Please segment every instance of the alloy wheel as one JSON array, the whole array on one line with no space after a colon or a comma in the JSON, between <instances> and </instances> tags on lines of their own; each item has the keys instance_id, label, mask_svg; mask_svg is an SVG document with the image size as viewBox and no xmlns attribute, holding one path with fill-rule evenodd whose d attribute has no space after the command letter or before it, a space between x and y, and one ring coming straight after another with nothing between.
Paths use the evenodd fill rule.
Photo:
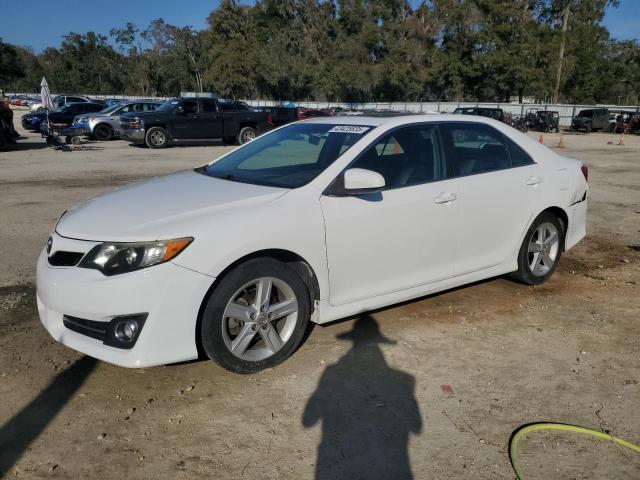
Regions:
<instances>
[{"instance_id":1,"label":"alloy wheel","mask_svg":"<svg viewBox=\"0 0 640 480\"><path fill-rule=\"evenodd\" d=\"M166 140L165 134L159 131L156 131L151 133L150 138L151 143L156 146L160 146L164 144Z\"/></svg>"},{"instance_id":2,"label":"alloy wheel","mask_svg":"<svg viewBox=\"0 0 640 480\"><path fill-rule=\"evenodd\" d=\"M559 242L560 236L557 228L553 223L545 222L539 225L532 235L528 247L528 260L529 268L534 276L542 277L548 273L553 267L557 259L560 244Z\"/></svg>"},{"instance_id":3,"label":"alloy wheel","mask_svg":"<svg viewBox=\"0 0 640 480\"><path fill-rule=\"evenodd\" d=\"M245 284L233 294L223 313L222 334L227 349L234 355L242 360L256 362L267 358L273 355L283 347L291 337L298 321L298 301L292 288L285 281L272 277L261 277Z\"/></svg>"}]
</instances>

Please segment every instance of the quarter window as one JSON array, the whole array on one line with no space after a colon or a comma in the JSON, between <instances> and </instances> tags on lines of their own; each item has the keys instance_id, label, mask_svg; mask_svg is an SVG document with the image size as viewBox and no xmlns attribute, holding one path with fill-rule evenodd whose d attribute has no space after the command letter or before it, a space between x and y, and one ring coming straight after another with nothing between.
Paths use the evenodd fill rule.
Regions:
<instances>
[{"instance_id":1,"label":"quarter window","mask_svg":"<svg viewBox=\"0 0 640 480\"><path fill-rule=\"evenodd\" d=\"M359 168L371 170L381 174L385 178L386 189L400 188L429 182L445 178L444 164L437 126L433 124L428 125L424 124L402 128L384 136L355 161L349 168Z\"/></svg>"}]
</instances>

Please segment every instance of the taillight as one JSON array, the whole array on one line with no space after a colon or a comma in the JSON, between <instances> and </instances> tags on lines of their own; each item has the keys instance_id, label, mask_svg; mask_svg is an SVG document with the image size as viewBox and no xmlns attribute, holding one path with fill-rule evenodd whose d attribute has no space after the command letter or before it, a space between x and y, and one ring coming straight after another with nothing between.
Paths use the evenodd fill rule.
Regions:
<instances>
[{"instance_id":1,"label":"taillight","mask_svg":"<svg viewBox=\"0 0 640 480\"><path fill-rule=\"evenodd\" d=\"M581 170L586 181L588 182L589 171L588 166L583 164L581 167Z\"/></svg>"},{"instance_id":2,"label":"taillight","mask_svg":"<svg viewBox=\"0 0 640 480\"><path fill-rule=\"evenodd\" d=\"M303 113L302 112L298 112L298 120L303 120L305 118Z\"/></svg>"},{"instance_id":3,"label":"taillight","mask_svg":"<svg viewBox=\"0 0 640 480\"><path fill-rule=\"evenodd\" d=\"M269 125L273 125L273 121L271 113L270 112L267 116L267 122Z\"/></svg>"}]
</instances>

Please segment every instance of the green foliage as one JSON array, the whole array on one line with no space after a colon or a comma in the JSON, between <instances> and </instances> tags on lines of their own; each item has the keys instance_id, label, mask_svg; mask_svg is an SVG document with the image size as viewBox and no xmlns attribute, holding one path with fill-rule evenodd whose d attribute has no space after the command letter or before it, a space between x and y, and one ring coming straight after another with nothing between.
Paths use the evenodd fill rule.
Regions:
<instances>
[{"instance_id":1,"label":"green foliage","mask_svg":"<svg viewBox=\"0 0 640 480\"><path fill-rule=\"evenodd\" d=\"M566 38L560 78L560 100L580 103L603 102L637 103L640 90L640 46L637 41L615 41L601 24L606 7L617 6L617 0L425 0L414 7L406 0L257 0L254 6L241 5L235 0L223 0L208 18L208 27L202 31L171 25L157 18L144 30L130 23L110 31L108 37L93 32L66 34L60 48L50 48L38 55L0 42L0 74L6 87L26 91L37 91L40 76L46 76L55 92L152 95L175 95L182 91L212 91L231 98L264 98L284 100L322 100L356 102L381 101L505 101L527 97L548 102L553 95L562 37ZM566 35L562 33L563 13L569 9Z\"/></svg>"}]
</instances>

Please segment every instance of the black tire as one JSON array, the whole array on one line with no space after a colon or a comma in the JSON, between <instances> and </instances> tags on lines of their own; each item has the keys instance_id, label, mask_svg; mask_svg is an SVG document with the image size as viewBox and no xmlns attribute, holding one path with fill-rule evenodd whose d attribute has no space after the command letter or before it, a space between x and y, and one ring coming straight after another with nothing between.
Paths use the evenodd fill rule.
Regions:
<instances>
[{"instance_id":1,"label":"black tire","mask_svg":"<svg viewBox=\"0 0 640 480\"><path fill-rule=\"evenodd\" d=\"M149 147L155 149L165 148L168 144L169 140L169 136L168 132L164 129L160 127L153 127L146 131L145 138L145 144Z\"/></svg>"},{"instance_id":2,"label":"black tire","mask_svg":"<svg viewBox=\"0 0 640 480\"><path fill-rule=\"evenodd\" d=\"M237 138L235 137L223 137L223 139L222 139L225 144L232 145L237 143Z\"/></svg>"},{"instance_id":3,"label":"black tire","mask_svg":"<svg viewBox=\"0 0 640 480\"><path fill-rule=\"evenodd\" d=\"M65 138L65 142L66 144L70 144L72 141L72 137L70 136L66 136Z\"/></svg>"},{"instance_id":4,"label":"black tire","mask_svg":"<svg viewBox=\"0 0 640 480\"><path fill-rule=\"evenodd\" d=\"M238 135L238 140L237 138L238 143L242 145L256 138L257 136L257 130L252 127L242 127Z\"/></svg>"},{"instance_id":5,"label":"black tire","mask_svg":"<svg viewBox=\"0 0 640 480\"><path fill-rule=\"evenodd\" d=\"M107 141L112 139L114 135L113 129L110 125L104 124L99 124L94 128L93 135L97 141Z\"/></svg>"},{"instance_id":6,"label":"black tire","mask_svg":"<svg viewBox=\"0 0 640 480\"><path fill-rule=\"evenodd\" d=\"M236 373L247 374L254 373L274 366L284 361L294 353L304 339L308 329L310 312L310 298L308 290L303 280L297 272L285 264L274 259L268 258L258 258L239 265L222 278L220 282L211 293L207 301L203 314L200 332L201 344L207 356L224 368ZM272 277L284 282L292 289L298 303L297 321L289 338L280 349L270 356L261 360L249 361L241 358L232 353L227 345L223 336L223 330L225 326L224 312L227 305L238 290L251 281L264 277Z\"/></svg>"},{"instance_id":7,"label":"black tire","mask_svg":"<svg viewBox=\"0 0 640 480\"><path fill-rule=\"evenodd\" d=\"M565 230L561 221L554 215L550 212L543 212L533 221L523 241L518 254L518 270L512 273L511 277L515 280L522 283L530 285L536 285L541 284L548 280L554 272L560 260L564 245ZM548 270L544 274L538 273L534 273L530 265L532 253L529 252L529 245L540 226L547 223L554 225L558 234L558 239L557 252L553 263Z\"/></svg>"},{"instance_id":8,"label":"black tire","mask_svg":"<svg viewBox=\"0 0 640 480\"><path fill-rule=\"evenodd\" d=\"M81 141L80 137L78 136L73 136L71 139L71 143L74 145L80 145Z\"/></svg>"},{"instance_id":9,"label":"black tire","mask_svg":"<svg viewBox=\"0 0 640 480\"><path fill-rule=\"evenodd\" d=\"M590 133L592 131L592 127L590 123L586 123L585 128L585 133Z\"/></svg>"}]
</instances>

